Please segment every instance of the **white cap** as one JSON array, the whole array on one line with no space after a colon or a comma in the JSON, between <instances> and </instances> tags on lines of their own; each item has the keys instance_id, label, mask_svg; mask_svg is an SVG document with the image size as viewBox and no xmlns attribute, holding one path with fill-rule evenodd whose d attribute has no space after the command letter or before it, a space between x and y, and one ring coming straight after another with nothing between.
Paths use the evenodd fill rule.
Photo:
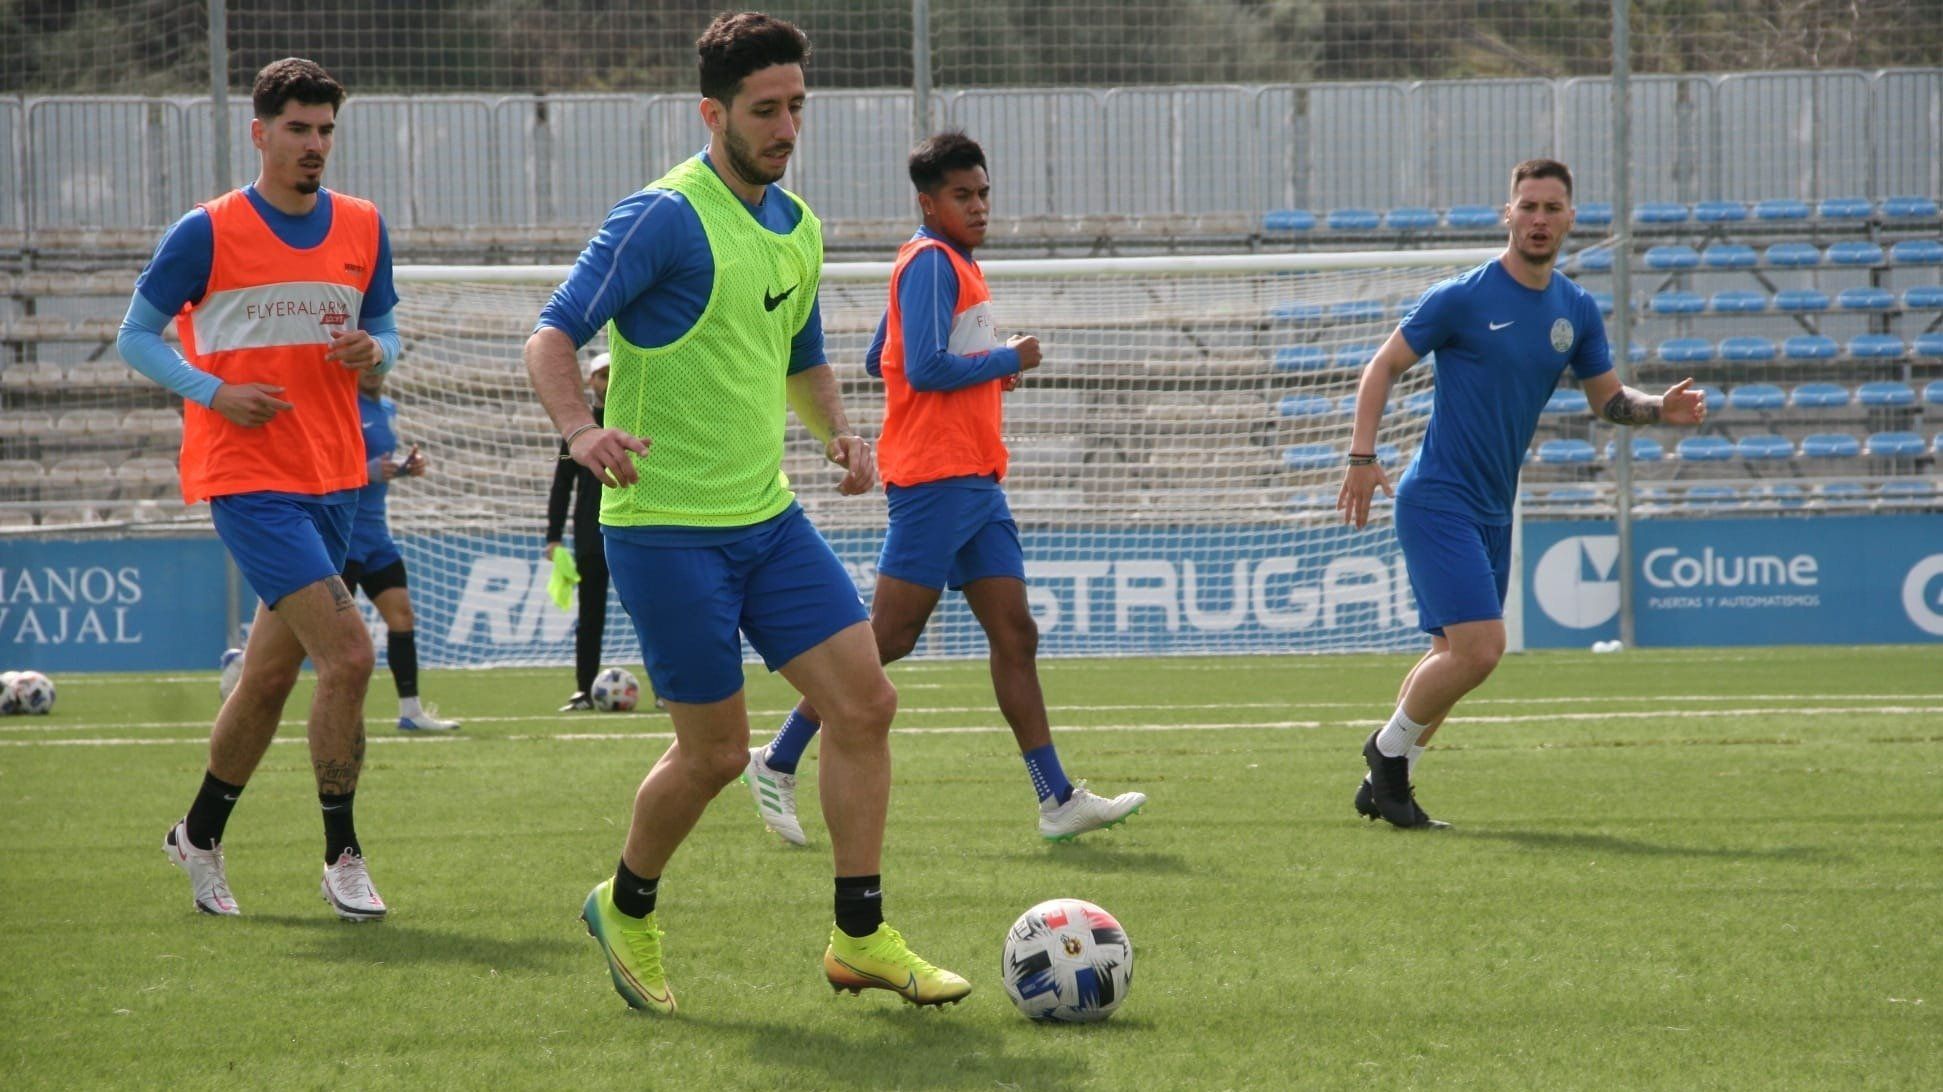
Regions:
<instances>
[{"instance_id":1,"label":"white cap","mask_svg":"<svg viewBox=\"0 0 1943 1092\"><path fill-rule=\"evenodd\" d=\"M584 368L583 378L591 378L594 373L610 368L611 354L607 352L602 352L589 359Z\"/></svg>"}]
</instances>

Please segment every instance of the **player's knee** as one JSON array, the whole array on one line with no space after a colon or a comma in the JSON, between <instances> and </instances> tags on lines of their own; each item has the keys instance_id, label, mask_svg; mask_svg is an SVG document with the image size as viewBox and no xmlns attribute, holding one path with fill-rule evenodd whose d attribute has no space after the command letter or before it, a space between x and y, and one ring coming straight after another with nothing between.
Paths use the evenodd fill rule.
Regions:
<instances>
[{"instance_id":1,"label":"player's knee","mask_svg":"<svg viewBox=\"0 0 1943 1092\"><path fill-rule=\"evenodd\" d=\"M363 686L369 679L375 668L375 653L369 638L359 640L340 642L321 654L313 653L312 658L321 684L341 684L356 687Z\"/></svg>"},{"instance_id":2,"label":"player's knee","mask_svg":"<svg viewBox=\"0 0 1943 1092\"><path fill-rule=\"evenodd\" d=\"M1498 664L1504 652L1504 641L1501 636L1493 640L1483 640L1468 642L1461 646L1453 646L1452 653L1465 673L1478 682L1489 676Z\"/></svg>"},{"instance_id":3,"label":"player's knee","mask_svg":"<svg viewBox=\"0 0 1943 1092\"><path fill-rule=\"evenodd\" d=\"M915 628L905 628L893 631L883 632L876 634L881 663L888 664L903 659L913 652L922 630Z\"/></svg>"},{"instance_id":4,"label":"player's knee","mask_svg":"<svg viewBox=\"0 0 1943 1092\"><path fill-rule=\"evenodd\" d=\"M294 689L300 675L301 662L285 663L258 663L246 658L244 670L238 681L237 689L246 701L268 701L281 705Z\"/></svg>"},{"instance_id":5,"label":"player's knee","mask_svg":"<svg viewBox=\"0 0 1943 1092\"><path fill-rule=\"evenodd\" d=\"M394 609L390 628L394 631L415 631L415 614L409 600L401 600Z\"/></svg>"},{"instance_id":6,"label":"player's knee","mask_svg":"<svg viewBox=\"0 0 1943 1092\"><path fill-rule=\"evenodd\" d=\"M993 656L1015 660L1033 660L1038 650L1039 632L1035 621L1029 613L1024 613L1015 618L1009 618L987 633Z\"/></svg>"},{"instance_id":7,"label":"player's knee","mask_svg":"<svg viewBox=\"0 0 1943 1092\"><path fill-rule=\"evenodd\" d=\"M826 726L837 726L837 734L846 741L863 737L881 737L888 729L895 716L898 704L897 691L887 678L880 674L875 684L846 692L839 709L821 708Z\"/></svg>"},{"instance_id":8,"label":"player's knee","mask_svg":"<svg viewBox=\"0 0 1943 1092\"><path fill-rule=\"evenodd\" d=\"M749 762L749 754L746 737L739 740L725 740L701 753L696 774L714 788L725 786L743 774Z\"/></svg>"}]
</instances>

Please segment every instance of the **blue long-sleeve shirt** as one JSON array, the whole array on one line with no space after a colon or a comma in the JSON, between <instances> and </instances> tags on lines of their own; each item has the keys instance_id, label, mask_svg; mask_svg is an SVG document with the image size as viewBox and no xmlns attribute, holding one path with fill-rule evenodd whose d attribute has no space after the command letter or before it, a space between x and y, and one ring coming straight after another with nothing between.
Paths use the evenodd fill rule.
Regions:
<instances>
[{"instance_id":1,"label":"blue long-sleeve shirt","mask_svg":"<svg viewBox=\"0 0 1943 1092\"><path fill-rule=\"evenodd\" d=\"M906 379L914 390L932 392L954 391L1020 372L1018 351L1003 346L978 354L952 354L948 348L959 295L958 277L949 256L936 248L926 248L909 259L898 279L898 294ZM888 311L880 320L866 355L866 369L872 376L881 377L881 357L887 338ZM916 236L937 240L970 262L971 254L937 232L921 227Z\"/></svg>"}]
</instances>

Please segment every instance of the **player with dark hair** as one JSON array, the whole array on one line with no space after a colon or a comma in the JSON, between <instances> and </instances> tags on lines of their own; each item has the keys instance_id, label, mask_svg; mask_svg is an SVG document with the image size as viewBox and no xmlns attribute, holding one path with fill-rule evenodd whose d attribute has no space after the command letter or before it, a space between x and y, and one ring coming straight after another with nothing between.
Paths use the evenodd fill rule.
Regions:
<instances>
[{"instance_id":1,"label":"player with dark hair","mask_svg":"<svg viewBox=\"0 0 1943 1092\"><path fill-rule=\"evenodd\" d=\"M988 232L991 190L983 150L961 131L933 135L910 153L908 168L922 215L922 227L900 250L891 277L889 304L866 356L866 368L885 382L887 408L879 456L890 515L870 613L880 658L888 664L910 654L947 586L961 591L988 638L992 681L999 706L1015 737L1039 800L1039 834L1062 842L1123 821L1147 801L1138 791L1105 798L1069 781L1056 754L1036 667L1037 629L1028 604L1022 548L1002 485L1009 455L1002 439L1002 395L1042 360L1038 339L1021 334L999 343L983 275L971 254ZM817 709L806 699L793 710L767 747L751 748L746 778L763 823L787 842L806 843L795 809L795 775L801 754L821 726Z\"/></svg>"},{"instance_id":2,"label":"player with dark hair","mask_svg":"<svg viewBox=\"0 0 1943 1092\"><path fill-rule=\"evenodd\" d=\"M357 376L388 371L399 353L389 242L376 206L321 186L345 89L313 61L290 58L265 66L254 82L251 136L261 162L256 182L193 209L167 231L137 283L117 344L130 366L185 398L180 477L186 502L210 501L216 531L259 599L239 682L217 715L204 782L186 816L167 832L163 849L189 875L198 910L224 916L239 912L228 887L221 841L231 810L267 749L306 657L317 670L307 735L325 830L324 898L347 920L373 920L387 913L366 869L351 810L364 756L363 704L375 657L369 636L341 573L360 490L368 481L358 407ZM174 316L184 351L179 354L161 339L161 330Z\"/></svg>"},{"instance_id":3,"label":"player with dark hair","mask_svg":"<svg viewBox=\"0 0 1943 1092\"><path fill-rule=\"evenodd\" d=\"M883 919L880 862L890 783L889 726L897 706L853 582L797 504L780 469L789 407L844 473L838 492L853 496L873 487L877 471L869 445L849 426L824 348L817 294L823 253L820 223L800 199L777 185L801 135L808 39L788 22L755 13L718 16L697 42L708 148L616 206L545 309L526 347L527 369L572 458L603 482L601 525L611 576L639 636L649 677L673 719L676 738L640 785L620 863L585 899L583 917L605 954L615 988L633 1007L673 1012L655 913L663 869L713 797L746 766L749 731L740 648L742 638L831 718L819 780L835 853L835 921L822 964L836 989L888 988L916 1004L952 1003L970 992L968 982L919 958ZM612 372L604 423L596 423L579 393L574 352L606 327Z\"/></svg>"},{"instance_id":4,"label":"player with dark hair","mask_svg":"<svg viewBox=\"0 0 1943 1092\"><path fill-rule=\"evenodd\" d=\"M1568 365L1578 378L1596 415L1618 425L1697 424L1705 418L1704 398L1686 378L1657 397L1623 386L1615 375L1600 309L1588 292L1553 269L1574 217L1571 173L1558 161L1536 158L1516 165L1503 215L1510 241L1500 256L1429 290L1362 372L1348 463L1337 506L1347 524L1365 527L1375 488L1394 494L1396 531L1431 648L1405 677L1393 716L1363 746L1368 773L1353 802L1359 814L1406 828L1444 827L1416 804L1411 778L1426 743L1460 699L1490 676L1506 646L1502 610L1509 578L1511 520L1519 468L1546 402ZM1392 383L1422 356L1438 355L1433 409L1422 445L1394 491L1374 454L1377 432Z\"/></svg>"}]
</instances>

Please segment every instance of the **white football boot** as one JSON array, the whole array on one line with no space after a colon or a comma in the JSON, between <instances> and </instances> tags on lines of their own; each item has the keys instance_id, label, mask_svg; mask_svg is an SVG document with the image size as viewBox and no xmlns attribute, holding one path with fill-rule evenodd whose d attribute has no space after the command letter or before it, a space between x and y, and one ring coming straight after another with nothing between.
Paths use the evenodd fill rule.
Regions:
<instances>
[{"instance_id":1,"label":"white football boot","mask_svg":"<svg viewBox=\"0 0 1943 1092\"><path fill-rule=\"evenodd\" d=\"M797 816L795 794L797 775L778 772L763 763L764 747L751 747L744 779L753 796L758 815L765 827L791 845L802 846L808 843Z\"/></svg>"},{"instance_id":2,"label":"white football boot","mask_svg":"<svg viewBox=\"0 0 1943 1092\"><path fill-rule=\"evenodd\" d=\"M411 713L401 712L397 724L400 731L446 732L460 730L461 721L439 718L434 707L427 706Z\"/></svg>"},{"instance_id":3,"label":"white football boot","mask_svg":"<svg viewBox=\"0 0 1943 1092\"><path fill-rule=\"evenodd\" d=\"M234 916L241 914L227 883L224 858L221 843L216 843L211 850L201 850L192 845L186 834L186 819L172 826L165 837L163 848L171 863L185 871L191 880L195 908L202 913L221 916Z\"/></svg>"},{"instance_id":4,"label":"white football boot","mask_svg":"<svg viewBox=\"0 0 1943 1092\"><path fill-rule=\"evenodd\" d=\"M1117 825L1139 810L1148 801L1144 793L1126 792L1110 799L1099 796L1089 790L1083 780L1075 784L1071 795L1065 803L1054 805L1050 796L1040 804L1039 832L1044 839L1056 842L1070 841L1084 833Z\"/></svg>"},{"instance_id":5,"label":"white football boot","mask_svg":"<svg viewBox=\"0 0 1943 1092\"><path fill-rule=\"evenodd\" d=\"M325 866L321 886L321 894L341 919L356 922L382 920L387 912L387 907L372 885L363 857L346 848L335 863Z\"/></svg>"}]
</instances>

